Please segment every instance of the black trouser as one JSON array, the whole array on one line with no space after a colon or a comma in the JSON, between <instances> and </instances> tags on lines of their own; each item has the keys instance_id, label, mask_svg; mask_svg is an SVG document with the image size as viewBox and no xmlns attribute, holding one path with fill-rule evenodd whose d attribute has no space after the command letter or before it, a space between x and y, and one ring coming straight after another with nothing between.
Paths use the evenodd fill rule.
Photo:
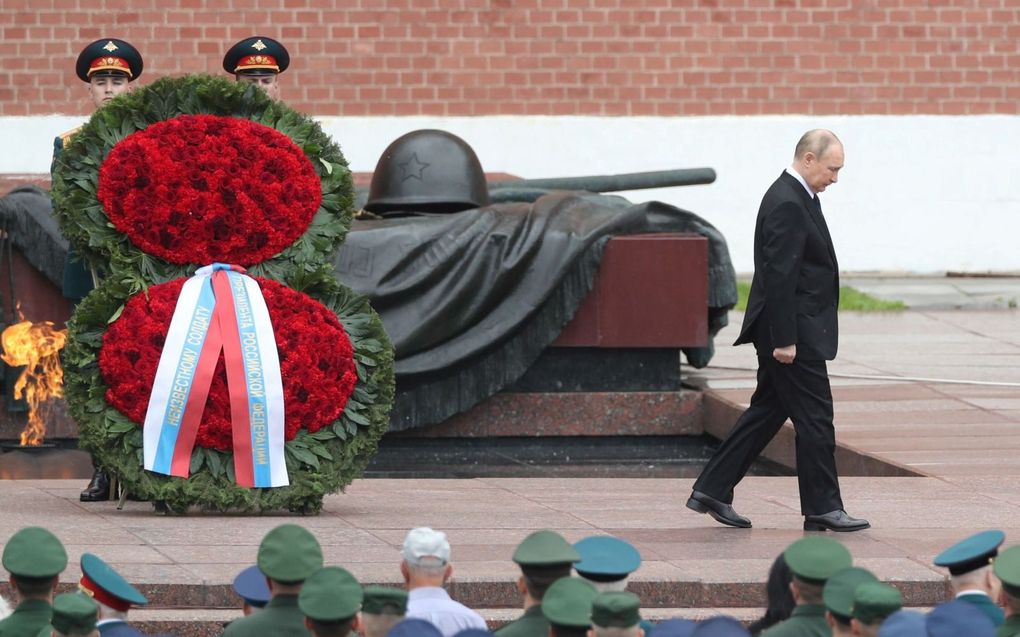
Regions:
<instances>
[{"instance_id":1,"label":"black trouser","mask_svg":"<svg viewBox=\"0 0 1020 637\"><path fill-rule=\"evenodd\" d=\"M757 387L746 410L717 450L695 483L694 489L726 503L733 502L733 489L788 418L792 420L796 434L796 457L802 514L817 515L844 508L841 499L834 456L835 448L832 397L825 361L795 359L793 364L781 364L769 354L758 356Z\"/></svg>"}]
</instances>

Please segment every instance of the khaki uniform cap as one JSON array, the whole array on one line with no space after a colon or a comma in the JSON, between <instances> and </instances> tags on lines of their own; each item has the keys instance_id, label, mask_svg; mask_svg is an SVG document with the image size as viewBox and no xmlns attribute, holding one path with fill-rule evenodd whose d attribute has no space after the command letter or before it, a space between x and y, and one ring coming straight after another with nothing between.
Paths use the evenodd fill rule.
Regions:
<instances>
[{"instance_id":1,"label":"khaki uniform cap","mask_svg":"<svg viewBox=\"0 0 1020 637\"><path fill-rule=\"evenodd\" d=\"M517 547L512 558L515 563L522 566L541 566L563 564L570 564L581 560L581 555L559 534L550 530L541 530L528 535Z\"/></svg>"},{"instance_id":2,"label":"khaki uniform cap","mask_svg":"<svg viewBox=\"0 0 1020 637\"><path fill-rule=\"evenodd\" d=\"M842 544L837 541L826 537L815 536L800 539L791 544L784 553L784 558L792 573L802 579L813 582L823 582L840 570L851 566L852 558L849 552Z\"/></svg>"},{"instance_id":3,"label":"khaki uniform cap","mask_svg":"<svg viewBox=\"0 0 1020 637\"><path fill-rule=\"evenodd\" d=\"M902 597L899 591L893 587L879 582L861 584L855 591L852 616L867 625L872 625L880 622L893 613L902 608Z\"/></svg>"},{"instance_id":4,"label":"khaki uniform cap","mask_svg":"<svg viewBox=\"0 0 1020 637\"><path fill-rule=\"evenodd\" d=\"M588 582L578 578L564 577L553 583L545 593L541 606L543 614L550 623L570 627L589 627L591 623L592 607L594 600L598 594L595 588Z\"/></svg>"},{"instance_id":5,"label":"khaki uniform cap","mask_svg":"<svg viewBox=\"0 0 1020 637\"><path fill-rule=\"evenodd\" d=\"M1020 597L1020 546L1013 546L1000 553L994 563L993 569L994 573L1000 580L1006 592L1014 596Z\"/></svg>"},{"instance_id":6,"label":"khaki uniform cap","mask_svg":"<svg viewBox=\"0 0 1020 637\"><path fill-rule=\"evenodd\" d=\"M366 586L363 591L362 612L368 614L388 614L402 616L406 614L408 595L407 591L393 588L374 586Z\"/></svg>"},{"instance_id":7,"label":"khaki uniform cap","mask_svg":"<svg viewBox=\"0 0 1020 637\"><path fill-rule=\"evenodd\" d=\"M52 618L51 622L53 629L65 635L70 634L87 634L94 630L97 622L98 606L95 601L83 593L76 592L57 595L54 599L52 607Z\"/></svg>"},{"instance_id":8,"label":"khaki uniform cap","mask_svg":"<svg viewBox=\"0 0 1020 637\"><path fill-rule=\"evenodd\" d=\"M629 628L635 626L640 622L640 599L633 593L621 591L615 592L604 592L594 599L592 610L592 624L597 626L606 628L610 627Z\"/></svg>"},{"instance_id":9,"label":"khaki uniform cap","mask_svg":"<svg viewBox=\"0 0 1020 637\"><path fill-rule=\"evenodd\" d=\"M363 589L357 580L347 571L339 567L324 567L313 574L304 581L298 599L298 605L305 616L318 621L331 622L344 620L353 617L361 608L363 597Z\"/></svg>"},{"instance_id":10,"label":"khaki uniform cap","mask_svg":"<svg viewBox=\"0 0 1020 637\"><path fill-rule=\"evenodd\" d=\"M3 567L12 575L33 578L48 578L56 576L66 568L68 559L65 549L59 539L49 531L40 527L27 527L16 532L5 545L2 560Z\"/></svg>"},{"instance_id":11,"label":"khaki uniform cap","mask_svg":"<svg viewBox=\"0 0 1020 637\"><path fill-rule=\"evenodd\" d=\"M823 602L827 609L834 614L846 619L851 618L854 605L855 590L862 584L878 582L878 578L868 570L856 567L848 567L835 573L827 580L823 590Z\"/></svg>"},{"instance_id":12,"label":"khaki uniform cap","mask_svg":"<svg viewBox=\"0 0 1020 637\"><path fill-rule=\"evenodd\" d=\"M313 535L304 528L294 524L284 524L273 529L263 538L258 551L257 564L260 570L271 579L286 583L304 581L323 566L323 557L321 547Z\"/></svg>"}]
</instances>

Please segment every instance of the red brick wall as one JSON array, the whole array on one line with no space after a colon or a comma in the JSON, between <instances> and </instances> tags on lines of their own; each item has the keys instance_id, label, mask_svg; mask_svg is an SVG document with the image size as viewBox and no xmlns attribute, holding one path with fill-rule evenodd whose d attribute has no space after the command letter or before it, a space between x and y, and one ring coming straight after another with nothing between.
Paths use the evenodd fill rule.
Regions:
<instances>
[{"instance_id":1,"label":"red brick wall","mask_svg":"<svg viewBox=\"0 0 1020 637\"><path fill-rule=\"evenodd\" d=\"M101 37L121 37L140 47L147 61L142 83L162 75L195 72L221 73L221 57L229 43L256 33L281 39L292 52L292 69L282 76L285 100L298 109L320 115L563 115L950 114L1017 113L1020 100L1020 2L1009 0L0 0L0 115L81 114L89 111L84 85L73 75L74 58L85 44Z\"/></svg>"}]
</instances>

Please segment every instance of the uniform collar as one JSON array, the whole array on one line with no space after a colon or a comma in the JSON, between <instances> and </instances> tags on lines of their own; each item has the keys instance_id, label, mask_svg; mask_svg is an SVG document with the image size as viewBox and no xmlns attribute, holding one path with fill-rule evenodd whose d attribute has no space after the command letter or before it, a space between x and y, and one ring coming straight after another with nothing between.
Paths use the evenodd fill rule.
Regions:
<instances>
[{"instance_id":1,"label":"uniform collar","mask_svg":"<svg viewBox=\"0 0 1020 637\"><path fill-rule=\"evenodd\" d=\"M791 617L797 616L802 617L824 617L825 611L825 606L820 604L802 604L796 606L792 612Z\"/></svg>"},{"instance_id":2,"label":"uniform collar","mask_svg":"<svg viewBox=\"0 0 1020 637\"><path fill-rule=\"evenodd\" d=\"M278 594L270 599L270 600L265 607L272 607L276 608L281 607L297 607L298 603L298 595L288 594Z\"/></svg>"},{"instance_id":3,"label":"uniform collar","mask_svg":"<svg viewBox=\"0 0 1020 637\"><path fill-rule=\"evenodd\" d=\"M101 619L97 621L96 626L103 626L111 624L120 623L127 623L126 621L118 618L110 618L106 619Z\"/></svg>"},{"instance_id":4,"label":"uniform collar","mask_svg":"<svg viewBox=\"0 0 1020 637\"><path fill-rule=\"evenodd\" d=\"M50 602L42 599L28 599L19 603L13 612L36 612L41 611L52 612L52 606Z\"/></svg>"},{"instance_id":5,"label":"uniform collar","mask_svg":"<svg viewBox=\"0 0 1020 637\"><path fill-rule=\"evenodd\" d=\"M956 596L956 598L960 598L966 596L977 596L990 599L990 595L984 591L979 589L967 589L959 592Z\"/></svg>"}]
</instances>

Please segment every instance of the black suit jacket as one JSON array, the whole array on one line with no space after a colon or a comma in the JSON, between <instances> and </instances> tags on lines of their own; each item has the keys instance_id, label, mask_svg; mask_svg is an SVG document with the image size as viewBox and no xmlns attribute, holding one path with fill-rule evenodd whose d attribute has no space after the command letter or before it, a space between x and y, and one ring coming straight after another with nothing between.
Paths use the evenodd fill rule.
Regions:
<instances>
[{"instance_id":1,"label":"black suit jacket","mask_svg":"<svg viewBox=\"0 0 1020 637\"><path fill-rule=\"evenodd\" d=\"M771 353L772 349L796 344L798 357L807 360L832 360L836 355L838 344L838 325L837 310L839 294L838 266L830 235L820 209L801 183L784 171L763 196L757 219L754 242L755 271L741 332L735 344L753 342L759 351Z\"/></svg>"}]
</instances>

